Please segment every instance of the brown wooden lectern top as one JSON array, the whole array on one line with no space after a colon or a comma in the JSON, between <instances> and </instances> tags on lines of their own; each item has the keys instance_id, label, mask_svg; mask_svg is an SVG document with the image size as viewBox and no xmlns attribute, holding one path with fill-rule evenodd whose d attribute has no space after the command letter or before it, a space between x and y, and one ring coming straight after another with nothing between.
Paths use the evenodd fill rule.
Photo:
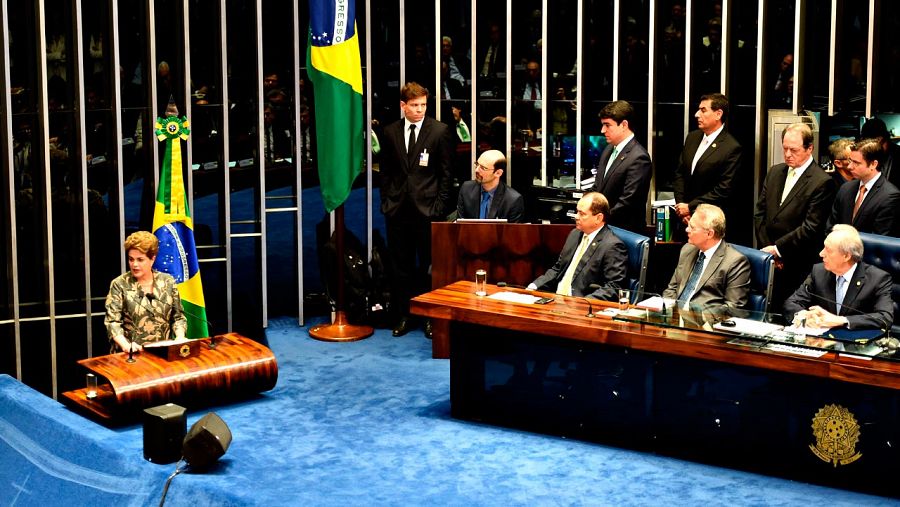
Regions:
<instances>
[{"instance_id":1,"label":"brown wooden lectern top","mask_svg":"<svg viewBox=\"0 0 900 507\"><path fill-rule=\"evenodd\" d=\"M127 363L128 354L124 352L80 360L77 362L102 378L95 398L88 398L86 388L62 393L68 405L105 420L110 420L128 412L175 401L188 402L215 396L252 394L273 389L277 380L278 366L272 351L263 345L236 333L197 340L202 343L198 354L182 359L171 361L148 352L136 354L134 363ZM215 349L209 346L214 339Z\"/></svg>"}]
</instances>

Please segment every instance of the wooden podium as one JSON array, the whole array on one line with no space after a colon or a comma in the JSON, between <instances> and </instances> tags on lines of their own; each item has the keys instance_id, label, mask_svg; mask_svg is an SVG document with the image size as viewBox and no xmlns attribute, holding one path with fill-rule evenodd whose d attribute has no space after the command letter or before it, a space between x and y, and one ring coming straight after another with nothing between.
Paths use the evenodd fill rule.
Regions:
<instances>
[{"instance_id":1,"label":"wooden podium","mask_svg":"<svg viewBox=\"0 0 900 507\"><path fill-rule=\"evenodd\" d=\"M234 332L210 338L196 340L200 350L186 358L170 360L145 351L134 355L135 363L127 363L128 354L124 352L80 360L77 362L99 377L96 397L89 398L86 387L63 393L65 404L88 415L109 422L146 408L170 402L180 402L188 405L197 401L205 402L212 398L238 397L270 390L276 385L278 369L276 359L269 348Z\"/></svg>"},{"instance_id":2,"label":"wooden podium","mask_svg":"<svg viewBox=\"0 0 900 507\"><path fill-rule=\"evenodd\" d=\"M508 284L526 286L555 263L574 224L566 225L499 223L457 223L433 222L432 227L432 289L437 289L461 280L473 280L476 269L486 269L488 283L504 282ZM433 329L432 354L434 358L449 358L449 320L432 317Z\"/></svg>"}]
</instances>

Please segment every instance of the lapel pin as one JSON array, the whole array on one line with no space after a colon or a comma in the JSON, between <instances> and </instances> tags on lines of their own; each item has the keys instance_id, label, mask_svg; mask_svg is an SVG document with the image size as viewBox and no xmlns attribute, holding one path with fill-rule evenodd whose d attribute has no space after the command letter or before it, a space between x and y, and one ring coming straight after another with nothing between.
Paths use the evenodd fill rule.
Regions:
<instances>
[{"instance_id":1,"label":"lapel pin","mask_svg":"<svg viewBox=\"0 0 900 507\"><path fill-rule=\"evenodd\" d=\"M714 143L710 146L713 148L717 148L715 147L717 146L716 143Z\"/></svg>"},{"instance_id":2,"label":"lapel pin","mask_svg":"<svg viewBox=\"0 0 900 507\"><path fill-rule=\"evenodd\" d=\"M858 280L856 283L857 286L860 286L861 285L861 281Z\"/></svg>"}]
</instances>

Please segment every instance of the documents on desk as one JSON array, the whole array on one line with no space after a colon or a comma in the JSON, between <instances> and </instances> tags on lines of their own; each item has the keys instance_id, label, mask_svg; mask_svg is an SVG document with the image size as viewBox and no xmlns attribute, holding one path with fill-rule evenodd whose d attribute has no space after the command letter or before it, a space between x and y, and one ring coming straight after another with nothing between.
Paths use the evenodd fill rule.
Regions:
<instances>
[{"instance_id":1,"label":"documents on desk","mask_svg":"<svg viewBox=\"0 0 900 507\"><path fill-rule=\"evenodd\" d=\"M505 291L503 292L498 292L488 296L488 298L502 301L525 304L533 304L541 298L537 296Z\"/></svg>"},{"instance_id":2,"label":"documents on desk","mask_svg":"<svg viewBox=\"0 0 900 507\"><path fill-rule=\"evenodd\" d=\"M736 318L731 318L727 321L734 322L734 326L727 326L720 322L713 325L713 328L719 331L723 331L752 336L765 337L784 328L780 325L762 322L755 320Z\"/></svg>"}]
</instances>

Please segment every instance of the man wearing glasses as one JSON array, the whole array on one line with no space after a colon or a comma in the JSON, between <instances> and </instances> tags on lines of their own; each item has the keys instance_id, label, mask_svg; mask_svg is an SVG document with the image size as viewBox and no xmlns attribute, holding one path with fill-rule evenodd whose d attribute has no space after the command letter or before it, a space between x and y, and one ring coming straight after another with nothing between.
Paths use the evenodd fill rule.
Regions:
<instances>
[{"instance_id":1,"label":"man wearing glasses","mask_svg":"<svg viewBox=\"0 0 900 507\"><path fill-rule=\"evenodd\" d=\"M688 241L681 249L678 264L663 297L677 300L679 308L692 304L704 307L718 307L725 306L736 309L741 309L747 304L750 278L750 264L745 256L723 241L725 233L725 216L721 208L708 204L699 204L691 216L686 229Z\"/></svg>"},{"instance_id":2,"label":"man wearing glasses","mask_svg":"<svg viewBox=\"0 0 900 507\"><path fill-rule=\"evenodd\" d=\"M507 160L503 153L497 150L489 150L482 153L475 165L475 179L464 182L460 188L457 208L458 218L471 219L505 219L509 222L518 223L524 222L524 198L520 193L509 187L503 182L503 177L507 164Z\"/></svg>"},{"instance_id":3,"label":"man wearing glasses","mask_svg":"<svg viewBox=\"0 0 900 507\"><path fill-rule=\"evenodd\" d=\"M588 192L577 202L576 228L568 236L557 262L527 287L531 290L551 291L562 295L594 298L609 301L617 300L618 289L624 287L627 271L627 251L624 243L606 226L606 218L609 214L609 203L602 194L595 192ZM590 284L596 284L600 287L591 291Z\"/></svg>"}]
</instances>

